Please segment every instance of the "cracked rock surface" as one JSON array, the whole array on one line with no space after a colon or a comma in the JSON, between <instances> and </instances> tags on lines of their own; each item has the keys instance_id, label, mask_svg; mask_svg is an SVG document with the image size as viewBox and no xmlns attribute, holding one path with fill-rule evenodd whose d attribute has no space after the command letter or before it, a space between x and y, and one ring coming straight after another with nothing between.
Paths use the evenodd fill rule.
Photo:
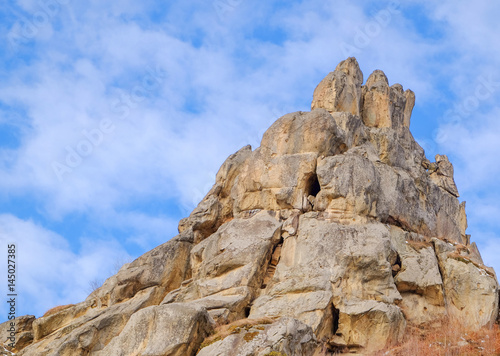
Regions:
<instances>
[{"instance_id":1,"label":"cracked rock surface","mask_svg":"<svg viewBox=\"0 0 500 356\"><path fill-rule=\"evenodd\" d=\"M20 355L204 355L312 355L329 354L341 350L361 354L379 350L402 341L408 324L419 325L451 315L473 329L490 325L498 319L499 287L494 271L484 265L477 247L466 233L465 203L461 203L453 177L453 166L445 155L437 155L434 162L429 161L409 130L415 95L398 84L391 85L383 72L378 70L371 74L363 86L363 75L355 58L342 61L315 89L311 112L295 112L279 118L266 132L259 148L245 147L229 157L219 170L213 187L190 215L179 223L179 235L126 265L81 303L58 309L40 318L26 317L21 337L13 351ZM247 328L233 328L228 334L214 338L218 326L244 321L251 323ZM5 345L7 335L1 335Z\"/></svg>"}]
</instances>

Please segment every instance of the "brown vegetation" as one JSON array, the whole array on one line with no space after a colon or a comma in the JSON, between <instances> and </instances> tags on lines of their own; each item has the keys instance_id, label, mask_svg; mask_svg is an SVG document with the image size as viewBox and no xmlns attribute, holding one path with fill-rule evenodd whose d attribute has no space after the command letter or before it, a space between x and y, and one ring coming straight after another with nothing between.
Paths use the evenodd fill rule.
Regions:
<instances>
[{"instance_id":1,"label":"brown vegetation","mask_svg":"<svg viewBox=\"0 0 500 356\"><path fill-rule=\"evenodd\" d=\"M394 356L461 356L463 355L474 356L500 355L500 332L498 324L491 328L483 328L477 331L467 330L459 320L442 320L429 325L419 326L408 326L404 342L398 346L386 349L372 355L377 356L387 355Z\"/></svg>"}]
</instances>

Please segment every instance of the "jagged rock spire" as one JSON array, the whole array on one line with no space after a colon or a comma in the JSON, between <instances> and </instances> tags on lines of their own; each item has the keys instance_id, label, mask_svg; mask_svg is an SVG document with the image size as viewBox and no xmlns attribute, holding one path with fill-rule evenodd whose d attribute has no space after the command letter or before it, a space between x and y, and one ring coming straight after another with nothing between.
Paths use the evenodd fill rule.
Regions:
<instances>
[{"instance_id":1,"label":"jagged rock spire","mask_svg":"<svg viewBox=\"0 0 500 356\"><path fill-rule=\"evenodd\" d=\"M356 115L360 115L361 109L361 88L363 81L363 75L360 69L357 61L353 56L339 63L334 71L328 74L320 83L314 91L313 100L311 107L312 110L320 108L323 108L330 112L347 112Z\"/></svg>"},{"instance_id":2,"label":"jagged rock spire","mask_svg":"<svg viewBox=\"0 0 500 356\"><path fill-rule=\"evenodd\" d=\"M327 75L315 89L311 109L323 108L330 112L347 112L361 117L365 125L369 127L389 127L396 129L403 127L409 128L411 115L415 102L415 94L410 90L403 91L403 87L399 84L390 85L386 76L381 70L376 70L369 76L365 85L363 85L363 75L355 58L350 57L339 64L335 70Z\"/></svg>"}]
</instances>

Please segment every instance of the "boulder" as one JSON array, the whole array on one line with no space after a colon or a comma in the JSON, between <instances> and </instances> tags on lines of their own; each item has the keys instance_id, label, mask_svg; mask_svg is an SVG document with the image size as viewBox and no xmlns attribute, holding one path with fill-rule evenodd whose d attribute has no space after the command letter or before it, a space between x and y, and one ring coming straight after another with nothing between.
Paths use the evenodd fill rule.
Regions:
<instances>
[{"instance_id":1,"label":"boulder","mask_svg":"<svg viewBox=\"0 0 500 356\"><path fill-rule=\"evenodd\" d=\"M189 258L192 246L190 242L182 241L181 235L165 243L146 253L131 263L126 264L119 270L117 274L107 279L102 286L94 291L87 297L86 302L94 305L99 308L110 306L131 298L139 291L150 287L157 286L155 300L151 303L158 304L168 292L179 287L184 280L190 277L191 270L190 269Z\"/></svg>"},{"instance_id":2,"label":"boulder","mask_svg":"<svg viewBox=\"0 0 500 356\"><path fill-rule=\"evenodd\" d=\"M491 327L496 320L499 312L499 288L496 276L493 270L477 263L459 253L457 245L434 238L432 240L434 245L443 279L444 289L448 311L450 315L466 325L470 328L475 329L485 326Z\"/></svg>"},{"instance_id":3,"label":"boulder","mask_svg":"<svg viewBox=\"0 0 500 356\"><path fill-rule=\"evenodd\" d=\"M115 338L102 350L94 353L95 356L126 356L130 355L153 356L194 356L202 342L210 333L213 329L213 322L205 309L174 303L172 304L147 307L133 314L119 335Z\"/></svg>"},{"instance_id":4,"label":"boulder","mask_svg":"<svg viewBox=\"0 0 500 356\"><path fill-rule=\"evenodd\" d=\"M402 302L400 305L403 311L407 321L417 324L421 324L443 318L447 315L444 293L444 288L442 279L439 268L438 261L434 249L433 244L422 235L407 232L397 227L391 227L391 240L398 254L397 268L393 269L394 280L397 288L402 297Z\"/></svg>"},{"instance_id":5,"label":"boulder","mask_svg":"<svg viewBox=\"0 0 500 356\"><path fill-rule=\"evenodd\" d=\"M58 326L50 323L51 322L44 317L37 319L34 323L34 329L41 328L45 331L49 327L54 330L39 339L35 339L33 343L19 352L18 355L27 356L81 356L96 352L103 349L113 338L119 334L131 316L136 312L150 305L152 297L156 294L155 292L158 287L152 287L139 292L132 298L124 302L105 308L91 308L81 315L75 315L74 319L70 319L64 324ZM55 322L57 319L49 319Z\"/></svg>"},{"instance_id":6,"label":"boulder","mask_svg":"<svg viewBox=\"0 0 500 356\"><path fill-rule=\"evenodd\" d=\"M6 354L10 354L10 350L15 351L20 350L26 347L31 344L34 338L33 327L33 323L36 318L32 315L27 315L25 316L16 317L15 320L9 320L1 324L0 325L0 344L8 345L12 343L12 334L11 330L15 328L14 337L15 339L14 348L8 347L5 349Z\"/></svg>"},{"instance_id":7,"label":"boulder","mask_svg":"<svg viewBox=\"0 0 500 356\"><path fill-rule=\"evenodd\" d=\"M392 277L392 265L396 260L396 253L391 244L389 230L383 224L349 225L338 224L320 216L316 213L308 213L300 217L297 235L289 237L284 241L280 260L273 278L262 295L254 301L250 314L250 318L287 316L295 318L311 326L317 338L328 337L336 334L340 327L345 346L354 347L382 348L401 339L404 331L405 321L399 308L395 303L401 300L401 295L397 290ZM358 316L357 312L372 302L380 303L377 313L386 313L387 332L380 336L379 342L369 344L365 342L360 343L349 335L357 332L349 326L358 324L340 322L339 315L343 315L344 320L349 320L351 314ZM391 304L390 308L382 308L386 304Z\"/></svg>"},{"instance_id":8,"label":"boulder","mask_svg":"<svg viewBox=\"0 0 500 356\"><path fill-rule=\"evenodd\" d=\"M314 334L309 326L295 319L287 317L284 317L271 324L258 324L241 327L237 329L233 333L219 341L213 343L201 348L197 356L218 356L249 355L262 356L277 355L287 355L292 356L313 355L317 349L318 343Z\"/></svg>"},{"instance_id":9,"label":"boulder","mask_svg":"<svg viewBox=\"0 0 500 356\"><path fill-rule=\"evenodd\" d=\"M265 276L275 246L280 242L281 224L271 211L260 211L249 217L233 219L225 224L215 233L195 246L191 253L192 280L177 290L173 291L163 300L163 304L175 302L192 302L209 310L225 308L229 313L229 320L245 317L245 309L250 302L259 292Z\"/></svg>"}]
</instances>

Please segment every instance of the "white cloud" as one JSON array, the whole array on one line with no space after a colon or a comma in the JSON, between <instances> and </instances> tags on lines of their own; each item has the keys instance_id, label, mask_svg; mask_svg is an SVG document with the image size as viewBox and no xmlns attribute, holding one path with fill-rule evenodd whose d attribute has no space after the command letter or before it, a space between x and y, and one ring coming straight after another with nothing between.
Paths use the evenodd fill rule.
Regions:
<instances>
[{"instance_id":1,"label":"white cloud","mask_svg":"<svg viewBox=\"0 0 500 356\"><path fill-rule=\"evenodd\" d=\"M0 240L6 253L7 244L16 243L16 267L17 271L16 286L18 297L17 315L25 315L27 311L36 313L37 318L45 312L56 305L80 302L89 294L89 281L105 278L109 276L114 267L114 262L130 257L116 240L101 241L86 237L82 237L82 246L78 253L73 252L67 240L61 236L31 221L24 221L11 215L1 214L0 219ZM2 306L3 315L7 315L5 311L6 306ZM5 284L2 288L6 288Z\"/></svg>"}]
</instances>

